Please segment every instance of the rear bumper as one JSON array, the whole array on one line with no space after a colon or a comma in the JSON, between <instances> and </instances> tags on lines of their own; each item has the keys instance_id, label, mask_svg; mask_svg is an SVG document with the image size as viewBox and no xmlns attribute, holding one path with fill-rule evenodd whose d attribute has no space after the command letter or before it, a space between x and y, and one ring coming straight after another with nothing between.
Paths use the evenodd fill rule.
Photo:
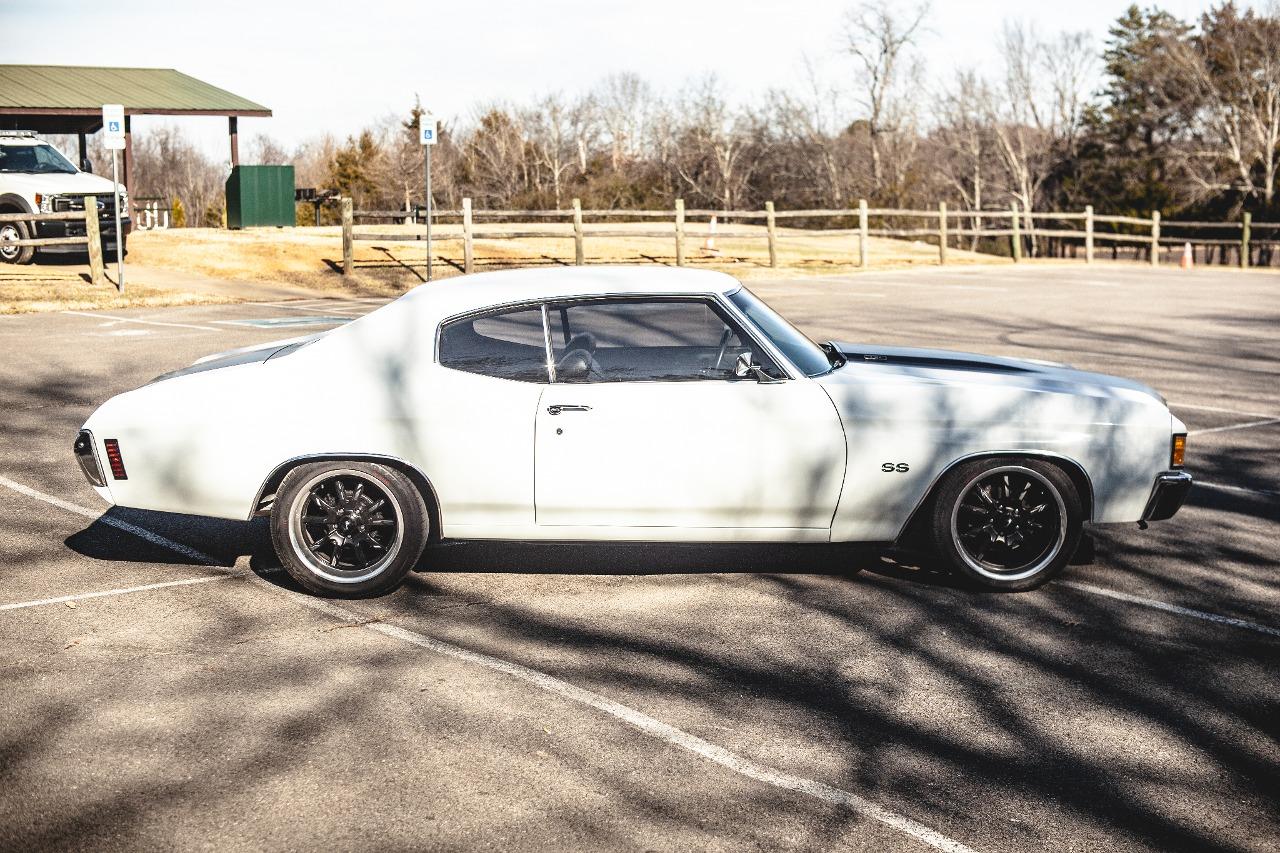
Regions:
<instances>
[{"instance_id":1,"label":"rear bumper","mask_svg":"<svg viewBox=\"0 0 1280 853\"><path fill-rule=\"evenodd\" d=\"M1192 476L1183 471L1170 471L1161 474L1157 477L1142 517L1142 521L1158 521L1168 519L1175 515L1184 502L1193 484Z\"/></svg>"}]
</instances>

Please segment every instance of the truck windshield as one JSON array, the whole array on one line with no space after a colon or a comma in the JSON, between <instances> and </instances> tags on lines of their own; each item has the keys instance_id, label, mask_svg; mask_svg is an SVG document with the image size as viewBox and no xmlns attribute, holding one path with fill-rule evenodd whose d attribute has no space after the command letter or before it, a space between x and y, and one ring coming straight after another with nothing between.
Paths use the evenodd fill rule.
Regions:
<instances>
[{"instance_id":1,"label":"truck windshield","mask_svg":"<svg viewBox=\"0 0 1280 853\"><path fill-rule=\"evenodd\" d=\"M78 170L60 153L49 144L36 145L0 145L0 172L9 173L60 173L75 174Z\"/></svg>"},{"instance_id":2,"label":"truck windshield","mask_svg":"<svg viewBox=\"0 0 1280 853\"><path fill-rule=\"evenodd\" d=\"M832 371L832 363L819 347L743 286L728 297L775 346L797 367L810 378Z\"/></svg>"}]
</instances>

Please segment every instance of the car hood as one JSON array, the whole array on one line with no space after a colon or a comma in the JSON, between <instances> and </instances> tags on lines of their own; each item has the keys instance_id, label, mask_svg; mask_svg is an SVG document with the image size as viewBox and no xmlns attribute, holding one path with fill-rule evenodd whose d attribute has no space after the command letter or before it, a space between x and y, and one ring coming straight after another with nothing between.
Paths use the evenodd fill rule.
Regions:
<instances>
[{"instance_id":1,"label":"car hood","mask_svg":"<svg viewBox=\"0 0 1280 853\"><path fill-rule=\"evenodd\" d=\"M833 382L838 383L860 364L873 365L893 373L915 375L937 382L956 384L976 383L1012 385L1042 390L1063 391L1083 390L1087 387L1131 390L1151 397L1165 404L1165 400L1157 391L1142 383L1121 377L1075 369L1069 365L1048 361L1003 357L940 349L885 346L833 341L832 346L848 360L848 365L829 374Z\"/></svg>"},{"instance_id":2,"label":"car hood","mask_svg":"<svg viewBox=\"0 0 1280 853\"><path fill-rule=\"evenodd\" d=\"M6 172L0 174L0 181L7 191L16 192L28 197L33 193L52 194L71 194L76 195L91 194L110 196L114 186L110 180L93 174L81 172L73 174L61 173L20 173Z\"/></svg>"}]
</instances>

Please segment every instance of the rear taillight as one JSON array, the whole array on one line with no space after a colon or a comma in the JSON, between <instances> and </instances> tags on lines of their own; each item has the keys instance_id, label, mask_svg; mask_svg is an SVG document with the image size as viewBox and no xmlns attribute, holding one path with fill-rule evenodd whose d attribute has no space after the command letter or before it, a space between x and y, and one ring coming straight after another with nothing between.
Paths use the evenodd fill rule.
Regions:
<instances>
[{"instance_id":1,"label":"rear taillight","mask_svg":"<svg viewBox=\"0 0 1280 853\"><path fill-rule=\"evenodd\" d=\"M1171 463L1171 467L1176 468L1183 468L1185 453L1187 434L1174 434L1172 442Z\"/></svg>"},{"instance_id":2,"label":"rear taillight","mask_svg":"<svg viewBox=\"0 0 1280 853\"><path fill-rule=\"evenodd\" d=\"M73 445L73 451L85 477L91 484L97 487L106 486L105 481L94 451L92 434L86 430L82 430L78 435Z\"/></svg>"},{"instance_id":3,"label":"rear taillight","mask_svg":"<svg viewBox=\"0 0 1280 853\"><path fill-rule=\"evenodd\" d=\"M104 444L110 469L115 480L126 480L127 476L120 452L118 440L114 439L105 439Z\"/></svg>"}]
</instances>

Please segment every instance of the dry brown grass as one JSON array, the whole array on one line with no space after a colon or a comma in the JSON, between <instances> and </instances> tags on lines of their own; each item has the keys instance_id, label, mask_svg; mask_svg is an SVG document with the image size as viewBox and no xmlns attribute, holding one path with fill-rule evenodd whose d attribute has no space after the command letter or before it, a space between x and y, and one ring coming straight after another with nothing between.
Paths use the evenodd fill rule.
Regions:
<instances>
[{"instance_id":1,"label":"dry brown grass","mask_svg":"<svg viewBox=\"0 0 1280 853\"><path fill-rule=\"evenodd\" d=\"M0 266L0 315L61 310L92 310L222 303L238 301L231 297L205 293L196 293L128 284L125 294L120 294L113 284L96 287L83 278L76 269L58 266L48 268L39 266L20 267Z\"/></svg>"},{"instance_id":2,"label":"dry brown grass","mask_svg":"<svg viewBox=\"0 0 1280 853\"><path fill-rule=\"evenodd\" d=\"M235 232L212 229L186 229L142 233L130 239L131 258L146 265L224 277L293 284L315 289L398 293L425 280L426 254L425 241L356 240L353 277L341 278L341 232L337 226L315 228L252 229ZM717 240L718 255L702 251L706 225L690 225L686 239L686 265L724 271L746 279L814 276L857 271L858 258L856 236L826 236L796 229L779 229L778 268L770 268L764 226L732 225L721 228L759 236ZM575 261L572 231L568 224L488 223L475 227L483 232L556 231L563 237L475 240L474 269L478 271L535 266L569 266ZM675 237L592 237L589 225L584 245L587 264L675 264ZM872 270L937 265L938 248L921 242L871 238L869 249ZM461 274L463 265L461 240L436 241L434 275L441 278ZM424 235L422 226L378 224L356 226L356 234ZM1009 260L951 248L948 259L951 264L1001 264ZM594 227L638 232L671 227L659 223L613 223ZM460 225L438 225L433 232L438 237L459 236Z\"/></svg>"}]
</instances>

